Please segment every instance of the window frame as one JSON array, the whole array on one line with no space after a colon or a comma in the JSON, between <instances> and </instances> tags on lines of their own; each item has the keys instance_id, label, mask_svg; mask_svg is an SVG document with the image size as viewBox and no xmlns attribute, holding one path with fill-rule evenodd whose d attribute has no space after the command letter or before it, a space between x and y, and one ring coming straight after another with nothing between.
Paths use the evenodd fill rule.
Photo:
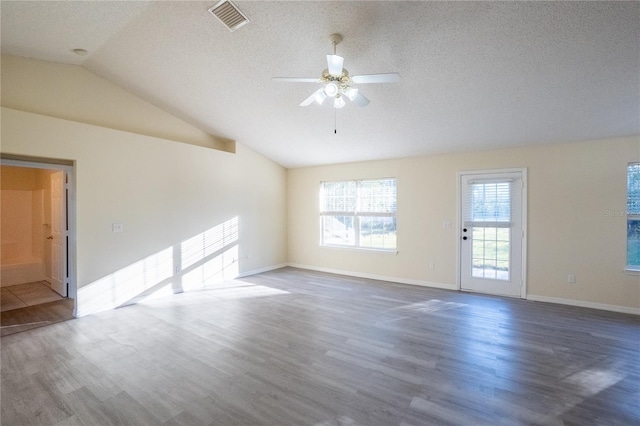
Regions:
<instances>
[{"instance_id":1,"label":"window frame","mask_svg":"<svg viewBox=\"0 0 640 426\"><path fill-rule=\"evenodd\" d=\"M376 178L354 179L325 181L321 181L319 187L319 243L321 247L386 252L393 253L397 253L397 177L386 177L384 178ZM360 219L369 217L382 218L393 218L396 229L396 240L393 248L363 246L360 240ZM362 182L390 181L391 179L394 183L394 193L393 212L361 211L359 208L363 199L361 195ZM352 211L323 211L325 205L324 198L324 185L328 183L355 183L355 199L353 203L355 207ZM324 240L325 231L324 226L324 219L327 217L349 217L353 218L353 224L352 226L354 231L353 244L344 244L326 243Z\"/></svg>"},{"instance_id":2,"label":"window frame","mask_svg":"<svg viewBox=\"0 0 640 426\"><path fill-rule=\"evenodd\" d=\"M627 229L625 233L626 237L625 264L625 271L636 273L640 273L640 264L630 264L629 251L629 246L630 242L629 235L629 223L632 221L640 221L640 209L636 212L632 213L631 204L631 195L629 181L630 183L630 173L631 167L635 166L640 168L640 162L630 162L627 166L627 171L626 175L627 179L626 210L626 215L625 226Z\"/></svg>"}]
</instances>

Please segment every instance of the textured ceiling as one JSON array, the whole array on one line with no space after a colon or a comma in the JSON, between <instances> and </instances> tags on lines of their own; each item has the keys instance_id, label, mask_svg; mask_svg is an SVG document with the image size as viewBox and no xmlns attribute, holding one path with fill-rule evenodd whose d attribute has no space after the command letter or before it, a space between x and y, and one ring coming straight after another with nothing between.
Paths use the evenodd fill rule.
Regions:
<instances>
[{"instance_id":1,"label":"textured ceiling","mask_svg":"<svg viewBox=\"0 0 640 426\"><path fill-rule=\"evenodd\" d=\"M217 1L99 2L1 1L1 33L2 53L80 65L213 135L239 141L286 167L303 166L623 136L640 134L640 2L417 2L235 1L252 22L232 33L206 11ZM333 52L328 36L336 31L345 37L337 49L351 74L400 72L401 83L357 86L372 103L363 109L351 103L337 112L330 105L302 107L297 105L319 87L314 83L284 83L270 81L272 76L318 77L326 65L325 55ZM76 47L90 51L84 58L70 53Z\"/></svg>"}]
</instances>

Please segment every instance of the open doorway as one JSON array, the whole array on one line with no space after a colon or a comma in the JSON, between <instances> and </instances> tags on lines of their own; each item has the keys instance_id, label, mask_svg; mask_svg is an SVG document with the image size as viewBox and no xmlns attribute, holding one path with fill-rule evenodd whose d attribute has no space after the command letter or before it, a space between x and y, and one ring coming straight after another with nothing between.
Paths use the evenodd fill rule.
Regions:
<instances>
[{"instance_id":1,"label":"open doorway","mask_svg":"<svg viewBox=\"0 0 640 426\"><path fill-rule=\"evenodd\" d=\"M73 259L70 254L73 247L74 227L73 165L9 159L3 157L0 161L1 218L0 281L1 302L0 307L0 323L2 336L73 318L75 310L75 287Z\"/></svg>"}]
</instances>

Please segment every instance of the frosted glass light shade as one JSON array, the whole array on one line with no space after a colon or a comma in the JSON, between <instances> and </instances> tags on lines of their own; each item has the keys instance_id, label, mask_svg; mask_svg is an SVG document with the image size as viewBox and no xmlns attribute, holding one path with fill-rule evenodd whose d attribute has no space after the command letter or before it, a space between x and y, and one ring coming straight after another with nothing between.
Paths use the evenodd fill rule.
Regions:
<instances>
[{"instance_id":1,"label":"frosted glass light shade","mask_svg":"<svg viewBox=\"0 0 640 426\"><path fill-rule=\"evenodd\" d=\"M327 96L336 98L335 97L339 94L339 87L337 83L333 81L327 83L324 89L324 93L325 92Z\"/></svg>"}]
</instances>

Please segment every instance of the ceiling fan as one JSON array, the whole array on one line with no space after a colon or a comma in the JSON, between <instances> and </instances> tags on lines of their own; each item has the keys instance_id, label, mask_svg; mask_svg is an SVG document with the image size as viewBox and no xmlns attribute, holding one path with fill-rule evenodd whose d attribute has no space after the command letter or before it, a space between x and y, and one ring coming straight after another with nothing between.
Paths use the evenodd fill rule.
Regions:
<instances>
[{"instance_id":1,"label":"ceiling fan","mask_svg":"<svg viewBox=\"0 0 640 426\"><path fill-rule=\"evenodd\" d=\"M328 98L333 98L333 106L336 108L341 108L345 106L345 97L362 108L371 102L350 84L391 83L400 81L400 75L396 73L370 74L350 76L348 71L343 67L344 59L343 57L336 55L336 47L344 38L339 34L331 34L330 39L334 48L334 55L327 55L327 68L323 70L320 78L272 77L273 81L324 83L323 87L317 90L300 104L300 106L307 106L314 102L321 104Z\"/></svg>"}]
</instances>

